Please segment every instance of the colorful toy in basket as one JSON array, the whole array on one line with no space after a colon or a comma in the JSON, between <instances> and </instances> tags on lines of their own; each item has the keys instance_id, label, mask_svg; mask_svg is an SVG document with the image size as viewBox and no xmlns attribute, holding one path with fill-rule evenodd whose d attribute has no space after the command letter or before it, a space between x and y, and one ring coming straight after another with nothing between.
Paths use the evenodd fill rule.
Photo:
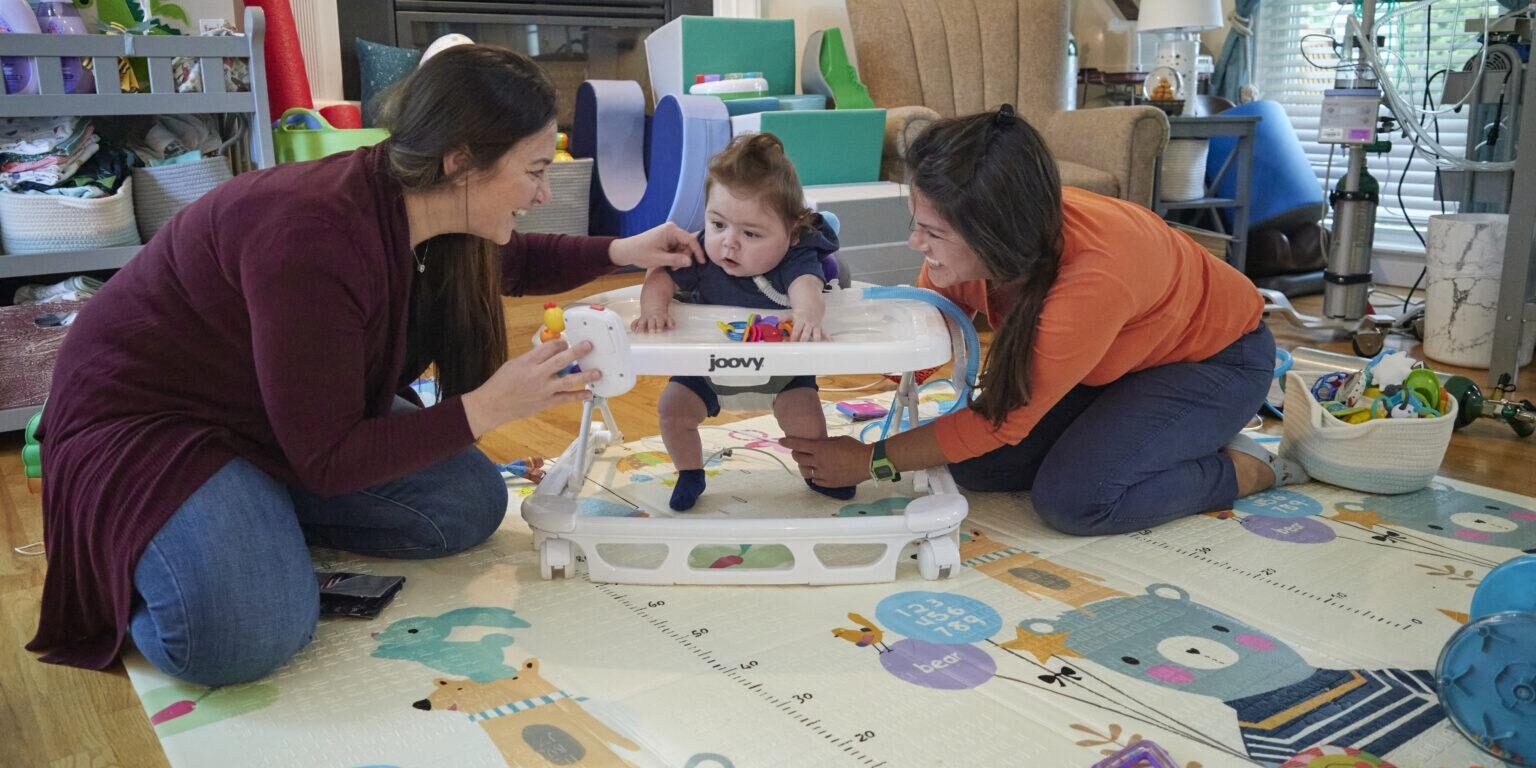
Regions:
<instances>
[{"instance_id":1,"label":"colorful toy in basket","mask_svg":"<svg viewBox=\"0 0 1536 768\"><path fill-rule=\"evenodd\" d=\"M1436 374L1402 352L1381 353L1358 372L1341 371L1324 374L1311 387L1311 393L1335 419L1352 424L1359 424L1373 419L1392 418L1433 418L1441 416L1448 410L1449 396L1441 386Z\"/></svg>"},{"instance_id":2,"label":"colorful toy in basket","mask_svg":"<svg viewBox=\"0 0 1536 768\"><path fill-rule=\"evenodd\" d=\"M1443 461L1459 411L1457 400L1437 392L1438 404L1432 407L1439 415L1413 404L1428 402L1428 370L1411 368L1397 382L1390 364L1381 380L1376 380L1376 360L1359 372L1342 372L1316 389L1326 397L1332 392L1333 400L1321 400L1310 391L1306 380L1295 371L1285 374L1284 433L1279 452L1282 457L1299 463L1314 480L1373 494L1409 493L1428 487ZM1391 418L1392 407L1414 418ZM1370 417L1373 409L1379 418Z\"/></svg>"}]
</instances>

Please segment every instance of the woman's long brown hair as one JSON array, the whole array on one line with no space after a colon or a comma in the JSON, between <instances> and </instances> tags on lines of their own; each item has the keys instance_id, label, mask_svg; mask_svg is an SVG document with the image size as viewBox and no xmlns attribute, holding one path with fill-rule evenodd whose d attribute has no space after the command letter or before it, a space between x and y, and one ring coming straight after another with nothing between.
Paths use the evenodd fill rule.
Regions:
<instances>
[{"instance_id":1,"label":"woman's long brown hair","mask_svg":"<svg viewBox=\"0 0 1536 768\"><path fill-rule=\"evenodd\" d=\"M1062 200L1058 168L1039 133L1006 104L1000 111L936 121L914 141L906 156L908 179L981 260L997 286L1015 297L991 345L981 378L981 392L971 406L995 424L1000 424L1010 411L1028 403L1032 349L1045 299L1057 275L1062 246Z\"/></svg>"},{"instance_id":2,"label":"woman's long brown hair","mask_svg":"<svg viewBox=\"0 0 1536 768\"><path fill-rule=\"evenodd\" d=\"M556 117L556 91L538 66L524 55L495 46L467 45L452 47L434 56L391 90L382 121L392 134L384 145L389 171L407 193L424 193L456 183L464 174L493 168L514 145L546 128ZM438 390L443 397L463 394L479 386L507 360L507 340L502 308L500 254L495 243L469 234L444 234L421 245L416 257L426 259L426 270L417 276L407 347L413 376L430 364L436 365ZM470 163L451 177L445 170L444 157L457 149L466 153ZM466 210L470 191L464 186Z\"/></svg>"}]
</instances>

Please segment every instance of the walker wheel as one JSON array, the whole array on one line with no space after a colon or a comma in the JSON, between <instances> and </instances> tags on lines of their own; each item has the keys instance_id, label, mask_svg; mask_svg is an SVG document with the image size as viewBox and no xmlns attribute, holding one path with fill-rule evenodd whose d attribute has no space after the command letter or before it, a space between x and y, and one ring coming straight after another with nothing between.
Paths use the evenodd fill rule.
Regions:
<instances>
[{"instance_id":1,"label":"walker wheel","mask_svg":"<svg viewBox=\"0 0 1536 768\"><path fill-rule=\"evenodd\" d=\"M1352 335L1351 344L1354 352L1360 357L1373 358L1383 350L1385 342L1385 334L1378 330L1363 330Z\"/></svg>"},{"instance_id":2,"label":"walker wheel","mask_svg":"<svg viewBox=\"0 0 1536 768\"><path fill-rule=\"evenodd\" d=\"M568 576L572 560L570 541L563 539L551 538L545 540L540 550L540 561L541 577L546 580L558 578L563 579Z\"/></svg>"},{"instance_id":3,"label":"walker wheel","mask_svg":"<svg viewBox=\"0 0 1536 768\"><path fill-rule=\"evenodd\" d=\"M927 580L942 580L950 578L958 572L961 563L959 549L952 536L946 535L942 537L926 539L919 543L917 553L918 564L921 575Z\"/></svg>"}]
</instances>

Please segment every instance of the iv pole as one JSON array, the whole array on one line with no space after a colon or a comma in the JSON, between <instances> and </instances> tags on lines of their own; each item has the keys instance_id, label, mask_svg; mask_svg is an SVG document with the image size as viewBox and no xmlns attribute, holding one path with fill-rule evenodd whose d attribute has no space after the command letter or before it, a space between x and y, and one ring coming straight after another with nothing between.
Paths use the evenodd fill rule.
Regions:
<instances>
[{"instance_id":1,"label":"iv pole","mask_svg":"<svg viewBox=\"0 0 1536 768\"><path fill-rule=\"evenodd\" d=\"M1365 313L1372 275L1370 268L1378 191L1363 188L1366 162L1366 144L1352 143L1347 145L1347 171L1338 191L1330 193L1329 199L1334 209L1334 224L1324 276L1324 318L1300 314L1279 291L1259 289L1266 302L1265 311L1283 314L1294 324L1311 330L1329 330L1335 334L1350 333L1356 353L1369 357L1378 353L1384 345L1386 333L1396 322L1391 316ZM1358 53L1359 39L1353 37L1346 46L1346 62L1340 67L1335 88L1378 89L1377 79ZM1360 33L1373 40L1375 0L1363 0Z\"/></svg>"}]
</instances>

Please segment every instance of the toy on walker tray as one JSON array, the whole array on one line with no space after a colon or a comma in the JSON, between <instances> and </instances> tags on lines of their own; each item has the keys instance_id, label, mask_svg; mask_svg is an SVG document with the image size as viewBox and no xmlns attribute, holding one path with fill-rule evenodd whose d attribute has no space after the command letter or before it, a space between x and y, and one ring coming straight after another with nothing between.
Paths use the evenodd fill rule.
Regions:
<instances>
[{"instance_id":1,"label":"toy on walker tray","mask_svg":"<svg viewBox=\"0 0 1536 768\"><path fill-rule=\"evenodd\" d=\"M587 303L568 306L558 320L552 310L539 337L546 341L561 335L571 344L594 340L594 349L580 362L604 374L591 388L595 396L584 402L579 435L547 469L535 492L522 501L521 512L533 532L543 578L569 576L579 553L585 555L587 575L595 582L647 584L818 584L869 583L895 580L905 546L916 541L918 570L927 579L943 579L960 572L958 530L969 508L945 465L907 473L918 496L898 514L885 516L790 518L675 517L665 513L645 518L581 516L577 501L596 453L622 440L606 400L631 389L637 376L712 376L721 370L747 367L764 376L825 375L906 371L897 390L887 432L915 427L920 423L915 371L939 366L954 358L967 383L974 379L980 353L974 330L959 310L936 293L908 287L874 286L835 290L825 295L830 341L812 344L755 344L748 348L721 333L750 310L738 307L686 304L672 306L673 328L629 339L627 322L640 315L639 285L587 299ZM779 545L789 550L793 562L778 568L712 568L689 565L695 547L721 544ZM882 553L872 561L849 565L824 561L817 547L828 543L881 545ZM614 560L615 551L634 544L663 545L666 552L657 563L636 564ZM957 383L956 406L968 402L970 386Z\"/></svg>"},{"instance_id":2,"label":"toy on walker tray","mask_svg":"<svg viewBox=\"0 0 1536 768\"><path fill-rule=\"evenodd\" d=\"M774 342L787 341L793 329L793 322L788 318L781 320L775 316L760 316L754 313L745 322L718 322L717 326L728 340L744 342Z\"/></svg>"}]
</instances>

